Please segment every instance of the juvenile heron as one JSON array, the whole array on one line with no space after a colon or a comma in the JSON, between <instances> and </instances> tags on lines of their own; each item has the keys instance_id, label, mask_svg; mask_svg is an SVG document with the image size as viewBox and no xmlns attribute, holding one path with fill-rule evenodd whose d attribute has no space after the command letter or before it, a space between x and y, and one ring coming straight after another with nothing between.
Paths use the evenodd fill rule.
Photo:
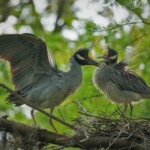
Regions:
<instances>
[{"instance_id":1,"label":"juvenile heron","mask_svg":"<svg viewBox=\"0 0 150 150\"><path fill-rule=\"evenodd\" d=\"M71 58L70 61L71 66L69 72L64 72L58 69L56 63L54 59L50 54L44 41L36 36L31 34L25 34L12 34L0 35L0 58L7 60L10 64L12 77L12 81L15 87L15 91L21 96L23 97L25 101L34 106L41 108L50 108L51 114L52 114L54 108L62 102L66 98L71 94L75 92L77 88L81 85L82 77L82 73L81 66L88 65L93 65L98 66L98 63L92 59L91 52L89 49L81 49L75 52ZM23 104L14 94L10 94L7 99L15 104L19 106ZM51 117L50 122L53 128L55 129L52 123Z\"/></svg>"},{"instance_id":2,"label":"juvenile heron","mask_svg":"<svg viewBox=\"0 0 150 150\"><path fill-rule=\"evenodd\" d=\"M128 104L130 105L130 117L131 117L133 109L132 102L137 102L141 100L142 99L146 99L150 98L150 88L145 82L142 78L132 71L128 69L127 70L127 65L128 65L125 60L123 60L119 62L117 62L118 58L118 54L115 50L108 47L108 48L103 51L103 56L98 57L101 58L102 58L104 63L99 67L96 70L93 75L93 82L94 84L97 88L98 89L103 92L106 97L112 101L117 103L121 103L125 104L125 108L127 108Z\"/></svg>"}]
</instances>

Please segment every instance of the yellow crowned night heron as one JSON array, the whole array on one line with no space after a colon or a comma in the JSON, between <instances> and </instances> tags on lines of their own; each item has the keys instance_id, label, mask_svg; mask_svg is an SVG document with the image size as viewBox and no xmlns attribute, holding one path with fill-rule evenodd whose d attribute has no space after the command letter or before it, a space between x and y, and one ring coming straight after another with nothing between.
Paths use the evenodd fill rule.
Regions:
<instances>
[{"instance_id":1,"label":"yellow crowned night heron","mask_svg":"<svg viewBox=\"0 0 150 150\"><path fill-rule=\"evenodd\" d=\"M106 97L112 101L117 103L121 103L125 104L125 108L127 108L128 103L130 106L130 118L133 110L132 102L137 102L144 98L144 99L149 98L150 98L150 88L145 82L142 78L132 71L128 69L127 68L127 64L125 60L121 61L117 63L118 55L118 54L115 50L108 47L108 48L103 51L103 56L98 57L104 59L103 61L104 63L100 65L101 66L97 68L93 75L93 82L96 87L105 94Z\"/></svg>"},{"instance_id":2,"label":"yellow crowned night heron","mask_svg":"<svg viewBox=\"0 0 150 150\"><path fill-rule=\"evenodd\" d=\"M69 72L63 72L58 69L54 59L50 54L44 41L37 37L33 35L29 34L7 34L5 35L0 35L0 57L10 62L12 76L12 80L16 91L20 96L24 97L25 101L37 107L44 108L50 108L51 112L52 113L55 106L59 105L62 101L77 89L81 84L82 77L82 73L81 66L86 65L93 65L97 66L99 64L95 61L91 59L91 51L88 49L82 49L75 52L71 58L70 61L71 64ZM12 102L18 106L23 104L14 94L10 94L7 99ZM53 127L52 121L51 124Z\"/></svg>"}]
</instances>

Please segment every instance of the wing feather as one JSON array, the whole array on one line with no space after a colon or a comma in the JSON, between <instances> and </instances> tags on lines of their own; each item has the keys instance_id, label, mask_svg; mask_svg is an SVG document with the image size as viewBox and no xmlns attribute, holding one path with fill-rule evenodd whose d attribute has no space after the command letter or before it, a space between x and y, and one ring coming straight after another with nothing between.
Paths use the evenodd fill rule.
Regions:
<instances>
[{"instance_id":1,"label":"wing feather","mask_svg":"<svg viewBox=\"0 0 150 150\"><path fill-rule=\"evenodd\" d=\"M131 91L138 93L144 94L148 94L150 90L148 86L142 78L133 72L129 70L115 70L113 74L111 76L111 80L113 83L114 84L120 89L122 90Z\"/></svg>"},{"instance_id":2,"label":"wing feather","mask_svg":"<svg viewBox=\"0 0 150 150\"><path fill-rule=\"evenodd\" d=\"M57 67L55 61L51 55L49 53L46 46L45 42L39 38L33 35L29 34L8 34L4 35L0 35L0 58L4 59L10 62L12 76L12 80L14 84L16 89L22 89L25 85L30 84L36 75L42 73L47 73L51 75L56 74L55 70L57 70Z\"/></svg>"}]
</instances>

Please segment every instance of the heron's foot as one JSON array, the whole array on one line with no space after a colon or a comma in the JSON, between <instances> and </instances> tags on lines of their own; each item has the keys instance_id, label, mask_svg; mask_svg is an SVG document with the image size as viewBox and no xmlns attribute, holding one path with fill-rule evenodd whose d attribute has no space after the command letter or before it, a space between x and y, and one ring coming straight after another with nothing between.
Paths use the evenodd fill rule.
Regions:
<instances>
[{"instance_id":1,"label":"heron's foot","mask_svg":"<svg viewBox=\"0 0 150 150\"><path fill-rule=\"evenodd\" d=\"M58 132L55 126L54 126L52 118L50 116L50 120L49 121L51 126L55 132L55 133L59 133Z\"/></svg>"},{"instance_id":2,"label":"heron's foot","mask_svg":"<svg viewBox=\"0 0 150 150\"><path fill-rule=\"evenodd\" d=\"M130 103L125 103L124 106L123 113L127 113L126 112L129 104L130 108L130 119L131 119L133 112L133 105Z\"/></svg>"},{"instance_id":3,"label":"heron's foot","mask_svg":"<svg viewBox=\"0 0 150 150\"><path fill-rule=\"evenodd\" d=\"M34 109L32 109L30 113L31 113L31 116L34 124L36 127L36 121L34 115Z\"/></svg>"}]
</instances>

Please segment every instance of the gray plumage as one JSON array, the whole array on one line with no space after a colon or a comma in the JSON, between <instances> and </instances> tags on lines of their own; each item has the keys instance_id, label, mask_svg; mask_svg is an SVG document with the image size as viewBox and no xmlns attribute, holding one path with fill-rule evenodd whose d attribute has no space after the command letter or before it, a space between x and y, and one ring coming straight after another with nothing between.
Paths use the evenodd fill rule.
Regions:
<instances>
[{"instance_id":1,"label":"gray plumage","mask_svg":"<svg viewBox=\"0 0 150 150\"><path fill-rule=\"evenodd\" d=\"M118 55L116 51L110 48L107 49L107 52L104 52L105 55L101 57L105 58L104 59L105 64L101 64L101 66L97 68L93 75L93 82L96 87L105 94L106 97L112 101L117 103L132 104L132 102L137 102L144 98L150 98L150 88L145 82L142 78L132 71L128 69L127 68L127 64L124 60L118 63L117 64Z\"/></svg>"},{"instance_id":2,"label":"gray plumage","mask_svg":"<svg viewBox=\"0 0 150 150\"><path fill-rule=\"evenodd\" d=\"M70 60L71 65L69 71L65 72L58 70L56 63L52 56L47 49L45 42L39 38L33 35L29 34L9 34L7 35L0 35L0 57L10 62L12 77L13 84L15 85L15 89L19 95L23 96L25 100L29 103L38 107L45 108L49 108L53 110L55 106L59 105L64 99L74 92L81 84L82 78L82 74L81 65L98 65L98 63L88 57L89 49L84 49L76 51ZM24 104L19 100L18 100L12 93L7 99L14 103L18 106Z\"/></svg>"}]
</instances>

